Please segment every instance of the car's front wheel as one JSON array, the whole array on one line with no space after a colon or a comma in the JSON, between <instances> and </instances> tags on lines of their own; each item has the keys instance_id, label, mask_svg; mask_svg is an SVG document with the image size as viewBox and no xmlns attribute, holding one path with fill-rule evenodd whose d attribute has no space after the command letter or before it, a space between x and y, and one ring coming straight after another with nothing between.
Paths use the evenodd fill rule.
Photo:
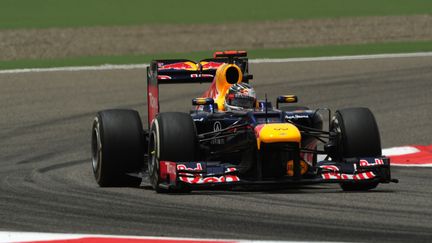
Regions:
<instances>
[{"instance_id":1,"label":"car's front wheel","mask_svg":"<svg viewBox=\"0 0 432 243\"><path fill-rule=\"evenodd\" d=\"M149 138L149 143L148 170L152 187L158 192L166 192L167 190L159 186L162 181L160 177L160 161L183 162L190 162L195 161L197 148L197 140L195 126L193 121L190 115L186 113L174 112L159 113L152 123ZM187 191L187 188L183 188L183 191Z\"/></svg>"},{"instance_id":2,"label":"car's front wheel","mask_svg":"<svg viewBox=\"0 0 432 243\"><path fill-rule=\"evenodd\" d=\"M343 160L344 158L365 157L376 157L381 156L381 147L380 136L377 124L373 114L368 108L348 108L336 111L331 123L330 129L338 135L337 140L337 147L336 151L332 157L336 160ZM341 188L346 191L363 191L375 188L379 182L375 181L360 181L358 182L349 182L341 183Z\"/></svg>"}]
</instances>

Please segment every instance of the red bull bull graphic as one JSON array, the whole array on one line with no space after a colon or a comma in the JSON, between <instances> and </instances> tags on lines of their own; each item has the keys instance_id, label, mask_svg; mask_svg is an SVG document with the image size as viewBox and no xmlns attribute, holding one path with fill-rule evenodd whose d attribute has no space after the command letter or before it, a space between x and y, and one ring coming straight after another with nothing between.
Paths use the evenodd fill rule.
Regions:
<instances>
[{"instance_id":1,"label":"red bull bull graphic","mask_svg":"<svg viewBox=\"0 0 432 243\"><path fill-rule=\"evenodd\" d=\"M163 63L159 63L158 65L161 65L158 68L159 71L164 70L184 70L193 71L198 70L198 65L195 63L187 61L188 62L181 62L169 64L164 65Z\"/></svg>"},{"instance_id":2,"label":"red bull bull graphic","mask_svg":"<svg viewBox=\"0 0 432 243\"><path fill-rule=\"evenodd\" d=\"M202 61L204 62L200 62L200 63L202 70L217 69L222 65L223 65L223 62L210 62Z\"/></svg>"}]
</instances>

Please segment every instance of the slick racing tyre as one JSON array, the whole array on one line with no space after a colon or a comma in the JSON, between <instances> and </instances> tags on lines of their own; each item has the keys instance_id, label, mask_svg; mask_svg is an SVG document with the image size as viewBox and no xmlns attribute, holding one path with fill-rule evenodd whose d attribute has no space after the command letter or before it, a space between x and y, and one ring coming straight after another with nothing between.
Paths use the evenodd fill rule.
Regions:
<instances>
[{"instance_id":1,"label":"slick racing tyre","mask_svg":"<svg viewBox=\"0 0 432 243\"><path fill-rule=\"evenodd\" d=\"M170 161L174 162L189 161L195 161L196 156L197 144L196 129L193 121L190 115L186 113L174 112L159 113L154 120L151 127L149 141L149 145L148 170L152 187L158 192L167 192L168 190L160 187L161 180L159 172L159 161ZM183 192L188 191L188 188L179 188L178 192Z\"/></svg>"},{"instance_id":2,"label":"slick racing tyre","mask_svg":"<svg viewBox=\"0 0 432 243\"><path fill-rule=\"evenodd\" d=\"M144 161L144 138L141 120L137 111L131 110L107 110L98 112L94 120L92 132L92 163L93 171L96 181L101 187L118 186L139 186L141 182L141 178L130 176L126 174L132 172L137 172L143 167Z\"/></svg>"},{"instance_id":3,"label":"slick racing tyre","mask_svg":"<svg viewBox=\"0 0 432 243\"><path fill-rule=\"evenodd\" d=\"M381 156L381 145L379 132L377 124L373 114L368 108L349 108L336 111L336 112L332 120L330 129L338 134L337 151L334 156L336 160L342 160L343 158L366 157L376 157ZM346 191L361 191L375 188L378 184L378 182L372 181L363 181L359 182L351 182L341 183L341 188Z\"/></svg>"}]
</instances>

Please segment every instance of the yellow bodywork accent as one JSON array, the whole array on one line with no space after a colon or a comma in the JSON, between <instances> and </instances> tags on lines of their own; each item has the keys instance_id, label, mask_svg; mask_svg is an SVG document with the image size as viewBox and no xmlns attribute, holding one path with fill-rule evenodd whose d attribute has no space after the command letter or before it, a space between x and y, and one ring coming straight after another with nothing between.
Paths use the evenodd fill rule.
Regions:
<instances>
[{"instance_id":1,"label":"yellow bodywork accent","mask_svg":"<svg viewBox=\"0 0 432 243\"><path fill-rule=\"evenodd\" d=\"M242 82L242 79L243 75L241 70L237 65L233 64L224 64L217 68L215 79L216 84L216 88L218 93L217 97L214 100L217 105L219 110L224 110L224 108L225 96L228 90L232 85L233 84L228 83L227 78L226 80L227 71L229 68L234 67L237 71L239 75L238 74L238 79L236 83L238 83Z\"/></svg>"},{"instance_id":2,"label":"yellow bodywork accent","mask_svg":"<svg viewBox=\"0 0 432 243\"><path fill-rule=\"evenodd\" d=\"M294 164L293 160L291 160L287 162L287 175L289 176L293 176L294 174ZM301 160L300 163L301 172L300 170L301 175L304 175L307 171L309 166L308 165L305 161Z\"/></svg>"},{"instance_id":3,"label":"yellow bodywork accent","mask_svg":"<svg viewBox=\"0 0 432 243\"><path fill-rule=\"evenodd\" d=\"M198 105L205 105L207 101L207 99L205 98L195 98L195 103Z\"/></svg>"},{"instance_id":4,"label":"yellow bodywork accent","mask_svg":"<svg viewBox=\"0 0 432 243\"><path fill-rule=\"evenodd\" d=\"M295 126L291 124L287 123L273 123L268 124L263 124L259 125L255 128L256 132L257 140L257 146L259 150L260 148L261 142L266 143L289 142L297 142L300 146L301 139L301 135L299 129Z\"/></svg>"},{"instance_id":5,"label":"yellow bodywork accent","mask_svg":"<svg viewBox=\"0 0 432 243\"><path fill-rule=\"evenodd\" d=\"M290 103L296 102L297 100L297 98L295 97L290 96L286 96L285 98L285 102Z\"/></svg>"},{"instance_id":6,"label":"yellow bodywork accent","mask_svg":"<svg viewBox=\"0 0 432 243\"><path fill-rule=\"evenodd\" d=\"M186 68L185 70L194 71L199 70L198 66L197 64L193 62L188 61L183 63L190 66L190 68Z\"/></svg>"}]
</instances>

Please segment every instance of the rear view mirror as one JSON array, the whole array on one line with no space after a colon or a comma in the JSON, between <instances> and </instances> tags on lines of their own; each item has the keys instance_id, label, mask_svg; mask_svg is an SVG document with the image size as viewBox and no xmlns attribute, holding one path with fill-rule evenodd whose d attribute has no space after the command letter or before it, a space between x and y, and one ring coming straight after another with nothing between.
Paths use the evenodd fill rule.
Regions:
<instances>
[{"instance_id":1,"label":"rear view mirror","mask_svg":"<svg viewBox=\"0 0 432 243\"><path fill-rule=\"evenodd\" d=\"M211 98L195 98L193 99L192 100L192 105L196 106L201 105L212 105L214 104L214 100Z\"/></svg>"},{"instance_id":2,"label":"rear view mirror","mask_svg":"<svg viewBox=\"0 0 432 243\"><path fill-rule=\"evenodd\" d=\"M278 96L276 102L276 106L277 110L279 108L279 104L282 103L297 103L298 101L298 99L296 95L285 95L281 96Z\"/></svg>"}]
</instances>

